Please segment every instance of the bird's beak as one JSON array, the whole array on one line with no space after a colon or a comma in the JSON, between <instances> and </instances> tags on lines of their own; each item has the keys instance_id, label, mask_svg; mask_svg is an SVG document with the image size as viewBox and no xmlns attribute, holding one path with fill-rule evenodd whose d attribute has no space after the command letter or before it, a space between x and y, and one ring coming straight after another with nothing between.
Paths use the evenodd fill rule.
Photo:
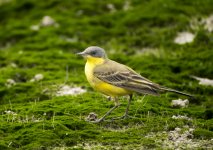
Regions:
<instances>
[{"instance_id":1,"label":"bird's beak","mask_svg":"<svg viewBox=\"0 0 213 150\"><path fill-rule=\"evenodd\" d=\"M87 55L84 51L82 52L76 53L76 55L78 55L83 56L83 57Z\"/></svg>"}]
</instances>

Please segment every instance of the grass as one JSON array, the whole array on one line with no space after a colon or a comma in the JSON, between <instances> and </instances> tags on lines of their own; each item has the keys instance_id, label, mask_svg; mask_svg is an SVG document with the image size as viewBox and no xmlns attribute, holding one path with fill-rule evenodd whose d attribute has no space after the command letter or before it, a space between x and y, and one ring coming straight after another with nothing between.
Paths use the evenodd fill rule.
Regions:
<instances>
[{"instance_id":1,"label":"grass","mask_svg":"<svg viewBox=\"0 0 213 150\"><path fill-rule=\"evenodd\" d=\"M0 103L0 149L112 149L116 148L125 149L141 149L184 148L212 148L213 128L212 112L213 114L212 91L212 86L199 85L197 81L190 77L191 75L212 79L213 69L212 53L213 37L212 33L207 31L202 24L198 24L196 29L190 26L192 19L202 20L212 14L212 0L177 1L163 0L140 1L136 0L128 1L115 0L109 3L116 9L112 9L107 1L65 1L49 0L42 2L23 0L19 2L14 0L8 2L1 0L0 5ZM129 66L144 76L159 84L195 95L196 99L189 99L189 108L173 108L169 105L173 99L187 98L170 93L163 94L159 97L135 95L130 108L130 115L136 118L122 120L108 121L98 124L94 124L84 121L90 112L94 112L100 117L115 104L107 99L100 94L93 91L87 82L84 73L84 60L74 54L92 45L97 45L104 48L112 59ZM184 130L195 129L192 137L185 139L186 143L191 140L189 144L182 142L177 146L169 138L169 133L178 127ZM73 96L65 96L57 97L55 93L61 85L67 85L81 87L87 90L86 93ZM188 31L196 35L194 42L183 45L173 43L176 34L183 31ZM112 113L108 118L122 115L128 102L125 98L121 98L121 107ZM41 26L41 20L46 15L51 16L59 26ZM44 79L37 82L29 82L37 74L43 74ZM5 86L8 79L13 79L16 84L10 87ZM175 115L186 116L190 119L171 119ZM39 31L31 30L32 25L39 25ZM129 2L129 9L123 9L126 2Z\"/></svg>"}]
</instances>

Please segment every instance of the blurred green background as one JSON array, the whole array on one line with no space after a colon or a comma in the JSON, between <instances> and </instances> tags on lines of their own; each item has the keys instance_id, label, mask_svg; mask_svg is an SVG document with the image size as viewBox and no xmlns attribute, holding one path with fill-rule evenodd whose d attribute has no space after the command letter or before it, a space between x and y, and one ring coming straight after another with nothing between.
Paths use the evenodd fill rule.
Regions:
<instances>
[{"instance_id":1,"label":"blurred green background","mask_svg":"<svg viewBox=\"0 0 213 150\"><path fill-rule=\"evenodd\" d=\"M213 128L213 88L212 84L213 74L213 0L114 0L110 1L92 0L48 0L44 1L32 0L0 0L0 126L0 149L115 149L144 149L205 148L212 148ZM84 120L90 112L95 112L100 117L115 104L107 99L100 94L92 90L86 80L84 73L84 60L74 54L92 45L100 46L105 49L111 59L126 64L142 75L159 84L195 95L195 99L189 99L189 106L185 108L171 108L171 101L175 99L186 99L186 97L170 93L163 94L159 97L146 96L143 100L143 96L136 95L130 109L130 115L137 117L133 119L119 120L97 124L92 124ZM125 98L121 98L122 106L110 116L121 116L127 104ZM198 79L206 83L201 84ZM173 119L178 115L180 119ZM177 133L178 127L182 130ZM178 136L183 138L173 138Z\"/></svg>"}]
</instances>

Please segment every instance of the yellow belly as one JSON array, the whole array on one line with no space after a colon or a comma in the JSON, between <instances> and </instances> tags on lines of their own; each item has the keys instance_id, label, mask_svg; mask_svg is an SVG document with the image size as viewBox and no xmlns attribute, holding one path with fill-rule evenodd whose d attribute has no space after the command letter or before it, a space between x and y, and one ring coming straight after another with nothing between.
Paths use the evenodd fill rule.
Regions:
<instances>
[{"instance_id":1,"label":"yellow belly","mask_svg":"<svg viewBox=\"0 0 213 150\"><path fill-rule=\"evenodd\" d=\"M99 91L104 94L112 97L120 96L129 95L131 92L119 87L117 87L113 85L107 84L109 83L100 82L94 86L94 90L95 88L98 92Z\"/></svg>"},{"instance_id":2,"label":"yellow belly","mask_svg":"<svg viewBox=\"0 0 213 150\"><path fill-rule=\"evenodd\" d=\"M98 91L106 95L114 97L118 96L122 96L131 94L131 92L122 88L109 84L100 80L93 75L93 71L95 67L99 62L99 64L103 63L104 60L99 60L97 63L97 59L95 63L94 62L94 61L90 59L91 60L87 60L87 62L85 66L85 74L88 81L93 88Z\"/></svg>"}]
</instances>

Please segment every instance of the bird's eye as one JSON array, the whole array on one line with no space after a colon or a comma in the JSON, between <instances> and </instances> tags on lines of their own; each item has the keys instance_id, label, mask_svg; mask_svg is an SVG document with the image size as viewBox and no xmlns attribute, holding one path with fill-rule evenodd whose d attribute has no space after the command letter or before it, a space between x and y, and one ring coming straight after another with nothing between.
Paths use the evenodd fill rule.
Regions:
<instances>
[{"instance_id":1,"label":"bird's eye","mask_svg":"<svg viewBox=\"0 0 213 150\"><path fill-rule=\"evenodd\" d=\"M96 55L96 51L92 51L91 54L92 55Z\"/></svg>"}]
</instances>

